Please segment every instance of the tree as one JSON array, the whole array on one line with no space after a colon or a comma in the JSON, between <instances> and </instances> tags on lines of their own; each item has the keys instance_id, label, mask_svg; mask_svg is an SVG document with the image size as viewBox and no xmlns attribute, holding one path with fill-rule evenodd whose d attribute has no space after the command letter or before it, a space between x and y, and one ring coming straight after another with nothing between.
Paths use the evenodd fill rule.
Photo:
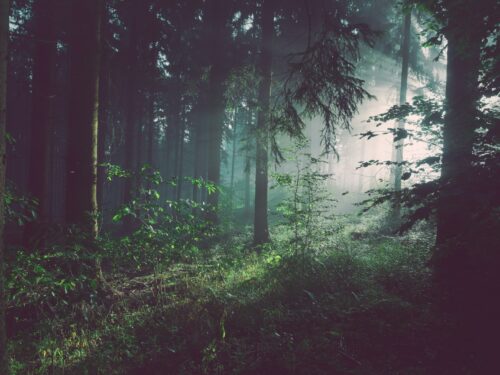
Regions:
<instances>
[{"instance_id":1,"label":"tree","mask_svg":"<svg viewBox=\"0 0 500 375\"><path fill-rule=\"evenodd\" d=\"M444 298L446 308L453 313L463 332L457 340L469 355L475 355L477 373L499 373L496 349L496 341L500 331L498 322L499 306L490 297L500 293L500 282L497 271L500 266L498 223L494 213L499 202L491 198L491 194L482 194L491 183L475 149L480 146L477 130L481 124L481 114L478 106L481 95L480 84L483 69L481 56L487 45L493 41L497 20L495 16L498 5L495 1L446 0L429 3L436 17L443 25L442 32L447 40L447 74L441 175L438 194L436 251L434 257L434 268L437 285Z\"/></svg>"},{"instance_id":2,"label":"tree","mask_svg":"<svg viewBox=\"0 0 500 375\"><path fill-rule=\"evenodd\" d=\"M137 186L137 179L134 173L139 168L139 144L141 137L139 121L139 97L138 93L139 87L139 64L140 30L141 21L144 21L144 16L147 11L147 4L136 1L125 4L128 45L126 46L125 61L127 68L126 96L125 100L126 106L124 110L125 114L125 156L124 165L126 170L132 172L131 176L125 180L123 203L128 204L132 199L135 193ZM132 218L128 216L124 220L125 230L130 230L132 225Z\"/></svg>"},{"instance_id":3,"label":"tree","mask_svg":"<svg viewBox=\"0 0 500 375\"><path fill-rule=\"evenodd\" d=\"M6 113L7 83L8 42L9 24L9 0L1 0L0 3L0 374L8 374L8 361L6 349L7 342L6 337L5 312L6 308L5 284L4 237L5 210L4 208L6 159Z\"/></svg>"},{"instance_id":4,"label":"tree","mask_svg":"<svg viewBox=\"0 0 500 375\"><path fill-rule=\"evenodd\" d=\"M36 227L40 225L44 226L48 223L49 217L48 209L50 186L50 155L53 126L53 73L56 55L56 45L53 16L55 9L53 0L36 0L33 5L36 33L37 38L33 65L32 92L33 101L31 119L31 134L28 191L38 202L38 217L36 223L27 223L25 234L25 239L29 241L36 233Z\"/></svg>"},{"instance_id":5,"label":"tree","mask_svg":"<svg viewBox=\"0 0 500 375\"><path fill-rule=\"evenodd\" d=\"M469 194L472 187L471 172L475 131L478 126L476 119L479 94L478 86L479 80L481 45L484 29L482 17L484 10L482 5L478 5L473 1L461 1L457 3L450 1L446 1L447 21L447 28L446 37L448 41L447 56L446 112L443 131L443 147L441 180L443 187L441 192L438 211L437 244L441 245L466 233L471 223L471 200L465 201L460 198ZM469 20L465 25L462 21L465 15Z\"/></svg>"},{"instance_id":6,"label":"tree","mask_svg":"<svg viewBox=\"0 0 500 375\"><path fill-rule=\"evenodd\" d=\"M356 112L358 103L370 96L363 86L363 81L355 77L355 63L359 58L359 42L361 38L371 44L372 31L364 24L349 23L353 8L336 3L324 2L317 7L310 7L308 2L294 1L280 3L269 0L265 0L262 6L261 42L262 48L257 70L261 76L258 99L256 181L254 227L254 241L256 245L269 241L267 226L267 152L269 142L276 161L282 159L276 135L285 134L292 138L304 138L305 119L319 117L323 120L322 141L326 152L335 152L336 140L336 132L338 128L349 129L351 119ZM273 83L272 109L270 105L270 92L273 54L270 46L274 30L274 10L282 17L276 17L280 28L279 38L275 36L276 44L273 48L280 52L280 64L276 64L276 76L285 77ZM273 9L279 3L280 7Z\"/></svg>"},{"instance_id":7,"label":"tree","mask_svg":"<svg viewBox=\"0 0 500 375\"><path fill-rule=\"evenodd\" d=\"M224 84L229 75L230 67L228 63L226 53L224 48L228 45L229 35L227 24L230 19L231 13L231 7L226 5L222 6L222 2L214 0L210 0L206 2L205 15L206 18L205 29L207 36L206 42L210 49L208 52L209 56L208 66L209 72L207 91L207 103L205 116L206 120L207 136L207 180L217 186L220 186L221 156L221 149L222 143L226 104ZM211 221L216 222L218 221L217 211L219 203L219 193L217 189L216 191L208 195L208 203L211 207L208 217Z\"/></svg>"},{"instance_id":8,"label":"tree","mask_svg":"<svg viewBox=\"0 0 500 375\"><path fill-rule=\"evenodd\" d=\"M87 1L73 1L71 41L70 50L70 73L71 89L69 105L68 148L66 198L66 216L68 224L81 226L90 236L95 237L98 231L97 212L97 159L98 109L100 49L100 19L102 8L101 0L91 0Z\"/></svg>"},{"instance_id":9,"label":"tree","mask_svg":"<svg viewBox=\"0 0 500 375\"><path fill-rule=\"evenodd\" d=\"M402 164L404 160L403 154L404 146L404 139L402 136L405 130L405 121L403 120L398 121L398 122L393 143L394 151L394 160L395 164L392 172L394 185L395 195L392 211L392 222L397 224L400 220L401 212L401 203L402 171ZM411 9L407 9L404 17L403 28L403 33L401 47L401 52L402 62L400 88L399 105L405 105L407 98L408 76L409 67L410 47L411 13Z\"/></svg>"},{"instance_id":10,"label":"tree","mask_svg":"<svg viewBox=\"0 0 500 375\"><path fill-rule=\"evenodd\" d=\"M236 155L238 135L237 130L238 132L238 108L235 108L233 112L233 116L232 139L232 153L231 160L230 183L230 200L231 208L233 208L234 202L234 185L235 169Z\"/></svg>"},{"instance_id":11,"label":"tree","mask_svg":"<svg viewBox=\"0 0 500 375\"><path fill-rule=\"evenodd\" d=\"M268 155L270 124L270 102L272 71L272 42L274 35L274 7L273 0L263 0L262 8L261 21L262 36L261 37L261 48L257 71L260 76L260 81L258 91L258 111L256 131L256 156L255 191L254 222L254 245L259 246L270 241L267 214L268 204L267 200L268 196Z\"/></svg>"}]
</instances>

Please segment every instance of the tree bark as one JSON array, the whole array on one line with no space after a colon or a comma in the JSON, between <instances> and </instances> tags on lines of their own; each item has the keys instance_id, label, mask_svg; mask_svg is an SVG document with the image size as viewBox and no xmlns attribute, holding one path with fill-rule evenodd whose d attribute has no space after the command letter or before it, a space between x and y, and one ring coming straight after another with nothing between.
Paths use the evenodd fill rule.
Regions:
<instances>
[{"instance_id":1,"label":"tree bark","mask_svg":"<svg viewBox=\"0 0 500 375\"><path fill-rule=\"evenodd\" d=\"M197 106L195 107L193 128L194 136L194 143L193 174L193 179L198 179L202 177L203 163L203 154L204 156L203 148L204 144L203 140L204 136L204 124L202 120L203 108L205 101L202 93L198 100ZM193 183L192 190L192 198L194 202L199 203L201 202L201 192L199 187L197 183Z\"/></svg>"},{"instance_id":2,"label":"tree bark","mask_svg":"<svg viewBox=\"0 0 500 375\"><path fill-rule=\"evenodd\" d=\"M261 51L258 66L258 71L261 77L259 85L258 96L259 109L258 109L256 145L256 168L255 191L254 234L254 245L259 246L270 241L267 213L268 205L268 156L270 109L270 99L272 68L272 41L274 34L274 13L272 0L263 0L261 26L262 30Z\"/></svg>"},{"instance_id":3,"label":"tree bark","mask_svg":"<svg viewBox=\"0 0 500 375\"><path fill-rule=\"evenodd\" d=\"M470 182L475 131L478 125L476 120L477 112L479 70L480 66L480 48L481 40L480 36L474 29L473 25L466 26L456 24L447 36L448 42L448 54L446 97L446 112L443 131L443 148L441 177L442 189L438 205L437 230L437 244L442 245L451 239L456 238L466 233L469 227L471 210L469 206L471 199L463 199L469 196L472 180ZM462 22L460 20L455 20L450 14L450 24Z\"/></svg>"},{"instance_id":4,"label":"tree bark","mask_svg":"<svg viewBox=\"0 0 500 375\"><path fill-rule=\"evenodd\" d=\"M245 215L246 219L250 220L251 216L250 208L251 202L250 196L251 182L251 167L252 163L251 156L251 148L250 146L251 140L247 138L247 142L245 156L245 166L244 170L245 176L245 188L244 197ZM253 113L251 109L247 109L247 125L248 129L252 129L253 125Z\"/></svg>"},{"instance_id":5,"label":"tree bark","mask_svg":"<svg viewBox=\"0 0 500 375\"><path fill-rule=\"evenodd\" d=\"M130 203L135 193L137 186L137 178L134 176L137 171L139 156L139 147L140 128L138 118L138 108L137 104L138 98L138 66L139 22L140 2L130 2L128 12L128 39L128 50L126 59L128 75L127 80L127 86L125 116L125 169L133 173L130 177L125 179L123 201L124 205ZM126 217L124 221L125 231L131 230L132 222L130 217Z\"/></svg>"},{"instance_id":6,"label":"tree bark","mask_svg":"<svg viewBox=\"0 0 500 375\"><path fill-rule=\"evenodd\" d=\"M238 112L237 107L234 111L233 127L232 152L231 166L230 185L230 199L231 209L233 208L234 192L234 186L235 168L236 154L237 144L237 140Z\"/></svg>"},{"instance_id":7,"label":"tree bark","mask_svg":"<svg viewBox=\"0 0 500 375\"><path fill-rule=\"evenodd\" d=\"M54 23L53 16L55 9L53 0L37 0L33 4L37 43L34 56L32 86L32 98L31 131L28 190L31 196L38 201L38 216L34 222L27 223L24 235L26 244L32 241L35 236L40 236L49 221L50 180L51 144L53 133L53 103L54 91L53 82L56 51L56 44L53 25Z\"/></svg>"},{"instance_id":8,"label":"tree bark","mask_svg":"<svg viewBox=\"0 0 500 375\"><path fill-rule=\"evenodd\" d=\"M110 114L111 100L111 80L110 57L110 52L104 41L107 37L103 36L101 42L100 82L99 87L99 113L98 142L98 160L99 164L108 162L106 155L106 150L108 143L108 135L111 128ZM101 211L101 223L104 223L106 219L105 215L106 211L104 200L105 194L105 188L106 176L104 168L98 166L97 200L98 206ZM104 35L108 35L107 26L107 21L106 17L101 17L101 31ZM103 3L103 15L106 10Z\"/></svg>"},{"instance_id":9,"label":"tree bark","mask_svg":"<svg viewBox=\"0 0 500 375\"><path fill-rule=\"evenodd\" d=\"M153 91L151 90L149 94L148 102L147 117L147 126L148 132L147 141L148 141L146 153L146 161L150 166L154 166L154 159L153 161L155 139L156 135L155 128L155 96Z\"/></svg>"},{"instance_id":10,"label":"tree bark","mask_svg":"<svg viewBox=\"0 0 500 375\"><path fill-rule=\"evenodd\" d=\"M175 200L177 196L178 160L180 145L181 112L182 104L180 94L179 92L181 88L180 81L172 86L172 92L168 94L174 96L170 99L169 110L169 115L166 136L166 156L167 178L169 183L167 189L167 198ZM176 184L169 184L172 182Z\"/></svg>"},{"instance_id":11,"label":"tree bark","mask_svg":"<svg viewBox=\"0 0 500 375\"><path fill-rule=\"evenodd\" d=\"M6 119L7 77L8 47L9 17L9 0L0 0L0 374L8 374L8 361L6 347L7 342L6 335L5 313L6 307L5 282L4 234L5 214L4 206L5 186L6 158Z\"/></svg>"},{"instance_id":12,"label":"tree bark","mask_svg":"<svg viewBox=\"0 0 500 375\"><path fill-rule=\"evenodd\" d=\"M80 1L76 0L73 3L73 26L71 35L70 56L70 72L71 88L69 108L68 149L66 200L66 213L67 223L80 226L94 238L97 234L97 157L98 149L97 144L99 103L98 99L99 89L100 43L100 30L101 0Z\"/></svg>"},{"instance_id":13,"label":"tree bark","mask_svg":"<svg viewBox=\"0 0 500 375\"><path fill-rule=\"evenodd\" d=\"M231 14L228 10L228 6L222 6L222 2L215 0L209 0L207 3L206 14L207 19L206 26L208 39L206 44L210 46L209 55L209 60L210 68L207 100L207 104L205 116L207 120L207 180L219 187L220 182L222 137L224 124L226 103L225 96L224 83L228 76L229 72L229 67L224 48L228 31L226 24L229 20ZM210 207L208 211L208 219L215 223L218 222L219 190L207 195L207 202Z\"/></svg>"},{"instance_id":14,"label":"tree bark","mask_svg":"<svg viewBox=\"0 0 500 375\"><path fill-rule=\"evenodd\" d=\"M393 177L395 194L392 209L392 221L395 225L399 225L401 218L401 199L402 177L402 163L404 160L403 149L404 151L404 138L398 140L394 139L394 162L396 163L393 168ZM403 38L401 47L402 57L402 64L400 90L399 105L404 105L407 100L407 94L409 65L410 43L411 17L411 10L408 10L405 15L403 27ZM405 121L403 120L398 121L396 136L405 130Z\"/></svg>"},{"instance_id":15,"label":"tree bark","mask_svg":"<svg viewBox=\"0 0 500 375\"><path fill-rule=\"evenodd\" d=\"M178 139L178 154L176 158L177 164L176 166L177 184L176 201L180 201L182 197L183 182L184 160L184 149L185 141L184 143L185 125L185 120L184 117L181 121L179 134Z\"/></svg>"},{"instance_id":16,"label":"tree bark","mask_svg":"<svg viewBox=\"0 0 500 375\"><path fill-rule=\"evenodd\" d=\"M470 358L468 365L474 368L471 373L492 374L500 373L500 364L498 360L498 338L500 334L500 324L498 320L500 306L494 299L500 292L498 242L498 223L493 220L479 220L475 216L480 208L483 197L478 196L476 189L480 191L481 181L475 175L473 167L475 131L479 125L478 120L479 79L481 63L481 48L485 30L484 19L489 8L477 1L469 0L457 2L450 0L444 2L447 13L447 74L441 179L437 211L437 227L436 250L434 256L434 274L437 288L441 293L445 308L452 314L460 328L452 340L452 350L447 355L455 361L459 349Z\"/></svg>"}]
</instances>

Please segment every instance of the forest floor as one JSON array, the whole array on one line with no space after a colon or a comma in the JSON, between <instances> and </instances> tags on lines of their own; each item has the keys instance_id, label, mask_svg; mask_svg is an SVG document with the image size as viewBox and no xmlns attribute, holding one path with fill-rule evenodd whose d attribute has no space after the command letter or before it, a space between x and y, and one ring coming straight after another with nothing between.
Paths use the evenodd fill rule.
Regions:
<instances>
[{"instance_id":1,"label":"forest floor","mask_svg":"<svg viewBox=\"0 0 500 375\"><path fill-rule=\"evenodd\" d=\"M15 330L11 349L13 374L325 374L438 374L435 363L445 343L449 324L445 316L437 311L432 300L430 272L427 266L433 236L425 231L414 232L402 237L391 237L359 232L354 227L341 232L319 251L290 255L288 242L276 233L276 240L259 255L247 248L248 235L233 236L213 247L203 261L174 264L147 274L140 274L125 270L104 274L108 284L95 297L95 302L75 300L70 302L64 315L48 310L35 321Z\"/></svg>"}]
</instances>

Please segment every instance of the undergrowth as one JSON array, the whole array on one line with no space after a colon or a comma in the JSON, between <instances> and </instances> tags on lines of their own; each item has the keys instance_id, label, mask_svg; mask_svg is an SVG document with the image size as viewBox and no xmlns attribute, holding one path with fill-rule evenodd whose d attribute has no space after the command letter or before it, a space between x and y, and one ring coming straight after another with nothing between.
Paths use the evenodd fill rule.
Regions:
<instances>
[{"instance_id":1,"label":"undergrowth","mask_svg":"<svg viewBox=\"0 0 500 375\"><path fill-rule=\"evenodd\" d=\"M32 271L20 276L12 267L10 281L38 277L38 284L27 282L24 290L17 281L10 284L11 306L26 317L14 322L10 349L13 374L410 374L429 374L437 355L436 329L444 324L433 310L430 294L430 276L426 265L431 243L414 236L353 239L347 225L334 237L328 236L327 243L318 244L319 251L294 253L279 227L275 228L275 242L258 255L243 245L247 242L245 234L214 243L201 256L195 255L187 261L154 266L147 272L126 272L123 267L110 269L105 275L106 285L92 285L84 275L86 268L81 265L76 279L64 279L62 270L58 280L44 280L43 260L21 255L16 258L20 269L26 269L25 262L33 262ZM53 293L62 306L51 304ZM59 274L51 269L52 278Z\"/></svg>"}]
</instances>

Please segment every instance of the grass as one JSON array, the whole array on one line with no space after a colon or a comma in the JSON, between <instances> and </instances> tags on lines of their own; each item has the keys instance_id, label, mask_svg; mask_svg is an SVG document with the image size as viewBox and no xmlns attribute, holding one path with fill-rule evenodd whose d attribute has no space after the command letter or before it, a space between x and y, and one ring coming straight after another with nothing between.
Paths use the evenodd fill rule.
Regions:
<instances>
[{"instance_id":1,"label":"grass","mask_svg":"<svg viewBox=\"0 0 500 375\"><path fill-rule=\"evenodd\" d=\"M374 237L352 240L348 230L344 230L319 252L292 256L286 241L279 238L261 254L257 255L244 248L245 238L236 238L213 249L211 255L193 264L177 264L146 275L131 277L125 273L107 275L110 287L100 294L97 302L82 302L71 307L66 315L41 319L31 329L18 332L11 346L13 374L334 374L433 374L434 363L439 353L439 332L445 319L434 310L430 293L430 276L426 263L429 256L430 242L409 236L402 238Z\"/></svg>"}]
</instances>

